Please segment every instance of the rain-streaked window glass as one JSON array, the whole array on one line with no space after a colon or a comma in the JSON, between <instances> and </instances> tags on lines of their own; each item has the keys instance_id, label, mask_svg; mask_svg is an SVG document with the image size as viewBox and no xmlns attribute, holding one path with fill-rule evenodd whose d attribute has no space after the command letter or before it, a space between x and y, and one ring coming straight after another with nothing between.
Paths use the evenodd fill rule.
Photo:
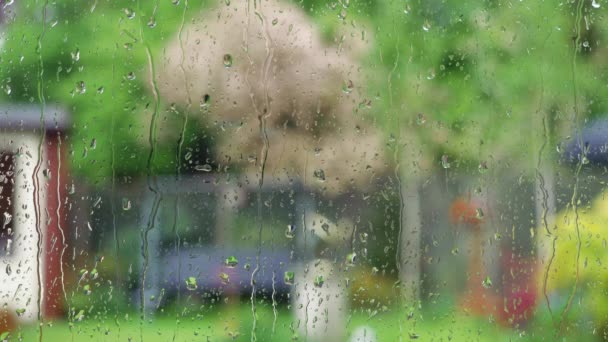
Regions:
<instances>
[{"instance_id":1,"label":"rain-streaked window glass","mask_svg":"<svg viewBox=\"0 0 608 342\"><path fill-rule=\"evenodd\" d=\"M482 0L300 0L0 0L0 341L411 341L599 341L608 339L608 33L606 0L524 1Z\"/></svg>"}]
</instances>

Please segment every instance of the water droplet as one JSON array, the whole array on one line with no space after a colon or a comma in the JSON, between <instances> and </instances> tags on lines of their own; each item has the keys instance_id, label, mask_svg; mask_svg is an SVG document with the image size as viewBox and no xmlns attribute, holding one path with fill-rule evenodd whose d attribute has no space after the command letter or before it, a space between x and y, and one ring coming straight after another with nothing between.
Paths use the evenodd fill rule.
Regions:
<instances>
[{"instance_id":1,"label":"water droplet","mask_svg":"<svg viewBox=\"0 0 608 342\"><path fill-rule=\"evenodd\" d=\"M194 170L206 172L211 172L212 170L212 166L208 164L204 164L200 165L196 165Z\"/></svg>"},{"instance_id":2,"label":"water droplet","mask_svg":"<svg viewBox=\"0 0 608 342\"><path fill-rule=\"evenodd\" d=\"M12 269L9 263L8 265L7 265L5 270L7 275L10 276L12 273Z\"/></svg>"},{"instance_id":3,"label":"water droplet","mask_svg":"<svg viewBox=\"0 0 608 342\"><path fill-rule=\"evenodd\" d=\"M451 164L450 166L449 158L448 156L444 154L441 158L441 164L444 169L446 169L450 168Z\"/></svg>"},{"instance_id":4,"label":"water droplet","mask_svg":"<svg viewBox=\"0 0 608 342\"><path fill-rule=\"evenodd\" d=\"M131 81L136 79L136 76L134 72L128 72L126 76L127 80Z\"/></svg>"},{"instance_id":5,"label":"water droplet","mask_svg":"<svg viewBox=\"0 0 608 342\"><path fill-rule=\"evenodd\" d=\"M420 126L424 125L425 124L427 120L425 115L422 113L418 113L416 120L416 123Z\"/></svg>"},{"instance_id":6,"label":"water droplet","mask_svg":"<svg viewBox=\"0 0 608 342\"><path fill-rule=\"evenodd\" d=\"M451 254L453 255L457 255L459 254L459 250L458 248L454 248L451 250Z\"/></svg>"},{"instance_id":7,"label":"water droplet","mask_svg":"<svg viewBox=\"0 0 608 342\"><path fill-rule=\"evenodd\" d=\"M482 285L484 288L488 288L492 287L493 284L491 278L489 276L485 276L487 277L482 281Z\"/></svg>"},{"instance_id":8,"label":"water droplet","mask_svg":"<svg viewBox=\"0 0 608 342\"><path fill-rule=\"evenodd\" d=\"M322 226L321 227L324 232L328 235L330 235L329 230L330 227L328 223L324 223L320 225Z\"/></svg>"},{"instance_id":9,"label":"water droplet","mask_svg":"<svg viewBox=\"0 0 608 342\"><path fill-rule=\"evenodd\" d=\"M222 272L218 275L220 279L220 280L224 286L225 285L229 284L230 280L230 279L229 275L223 272Z\"/></svg>"},{"instance_id":10,"label":"water droplet","mask_svg":"<svg viewBox=\"0 0 608 342\"><path fill-rule=\"evenodd\" d=\"M325 170L319 169L313 171L313 177L320 181L325 181L326 179L324 171Z\"/></svg>"},{"instance_id":11,"label":"water droplet","mask_svg":"<svg viewBox=\"0 0 608 342\"><path fill-rule=\"evenodd\" d=\"M4 212L3 215L4 220L3 221L3 226L7 226L11 221L12 219L12 215L9 213L8 212Z\"/></svg>"},{"instance_id":12,"label":"water droplet","mask_svg":"<svg viewBox=\"0 0 608 342\"><path fill-rule=\"evenodd\" d=\"M12 89L9 84L5 84L3 88L4 88L5 93L8 95L10 95L12 91Z\"/></svg>"},{"instance_id":13,"label":"water droplet","mask_svg":"<svg viewBox=\"0 0 608 342\"><path fill-rule=\"evenodd\" d=\"M482 219L484 217L484 213L482 209L481 208L477 208L476 211L476 216L478 219Z\"/></svg>"},{"instance_id":14,"label":"water droplet","mask_svg":"<svg viewBox=\"0 0 608 342\"><path fill-rule=\"evenodd\" d=\"M153 28L156 27L156 22L154 17L150 17L147 23L147 25L149 28Z\"/></svg>"},{"instance_id":15,"label":"water droplet","mask_svg":"<svg viewBox=\"0 0 608 342\"><path fill-rule=\"evenodd\" d=\"M357 259L357 254L355 253L351 253L347 255L346 262L348 266L354 266Z\"/></svg>"},{"instance_id":16,"label":"water droplet","mask_svg":"<svg viewBox=\"0 0 608 342\"><path fill-rule=\"evenodd\" d=\"M317 287L322 287L325 281L323 276L321 275L317 275L314 280L314 286Z\"/></svg>"},{"instance_id":17,"label":"water droplet","mask_svg":"<svg viewBox=\"0 0 608 342\"><path fill-rule=\"evenodd\" d=\"M359 234L359 236L361 243L366 243L368 238L368 234L364 232L364 233Z\"/></svg>"},{"instance_id":18,"label":"water droplet","mask_svg":"<svg viewBox=\"0 0 608 342\"><path fill-rule=\"evenodd\" d=\"M83 293L86 295L90 295L92 293L91 288L89 284L83 286Z\"/></svg>"},{"instance_id":19,"label":"water droplet","mask_svg":"<svg viewBox=\"0 0 608 342\"><path fill-rule=\"evenodd\" d=\"M71 53L72 60L75 62L78 62L80 58L80 52L78 48L76 51L72 52Z\"/></svg>"},{"instance_id":20,"label":"water droplet","mask_svg":"<svg viewBox=\"0 0 608 342\"><path fill-rule=\"evenodd\" d=\"M278 19L276 18L272 20L272 24L273 26L277 25L278 21Z\"/></svg>"},{"instance_id":21,"label":"water droplet","mask_svg":"<svg viewBox=\"0 0 608 342\"><path fill-rule=\"evenodd\" d=\"M135 11L133 11L133 10L129 8L125 8L124 11L125 14L128 19L133 19L135 16Z\"/></svg>"},{"instance_id":22,"label":"water droplet","mask_svg":"<svg viewBox=\"0 0 608 342\"><path fill-rule=\"evenodd\" d=\"M352 92L354 88L354 83L350 80L349 80L343 85L343 89L342 89L345 94L348 94Z\"/></svg>"},{"instance_id":23,"label":"water droplet","mask_svg":"<svg viewBox=\"0 0 608 342\"><path fill-rule=\"evenodd\" d=\"M229 54L225 54L223 57L223 65L227 68L231 67L233 64L233 59L231 55Z\"/></svg>"},{"instance_id":24,"label":"water droplet","mask_svg":"<svg viewBox=\"0 0 608 342\"><path fill-rule=\"evenodd\" d=\"M287 225L287 228L285 232L285 236L290 239L293 239L295 236L296 227L294 224L291 224Z\"/></svg>"},{"instance_id":25,"label":"water droplet","mask_svg":"<svg viewBox=\"0 0 608 342\"><path fill-rule=\"evenodd\" d=\"M478 168L479 172L483 174L484 173L488 170L487 162L483 161L482 160L479 164Z\"/></svg>"},{"instance_id":26,"label":"water droplet","mask_svg":"<svg viewBox=\"0 0 608 342\"><path fill-rule=\"evenodd\" d=\"M593 0L591 5L592 5L593 8L600 8L600 4L597 0Z\"/></svg>"},{"instance_id":27,"label":"water droplet","mask_svg":"<svg viewBox=\"0 0 608 342\"><path fill-rule=\"evenodd\" d=\"M237 266L238 264L238 259L234 256L229 256L225 261L225 265L230 268L233 268Z\"/></svg>"},{"instance_id":28,"label":"water droplet","mask_svg":"<svg viewBox=\"0 0 608 342\"><path fill-rule=\"evenodd\" d=\"M15 311L18 317L20 317L24 315L26 311L26 309L22 308L18 308L20 309L16 309Z\"/></svg>"},{"instance_id":29,"label":"water droplet","mask_svg":"<svg viewBox=\"0 0 608 342\"><path fill-rule=\"evenodd\" d=\"M130 210L132 205L131 206L131 201L127 198L122 198L122 209L126 211Z\"/></svg>"},{"instance_id":30,"label":"water droplet","mask_svg":"<svg viewBox=\"0 0 608 342\"><path fill-rule=\"evenodd\" d=\"M431 24L426 18L425 20L422 27L424 31L428 32L431 28Z\"/></svg>"},{"instance_id":31,"label":"water droplet","mask_svg":"<svg viewBox=\"0 0 608 342\"><path fill-rule=\"evenodd\" d=\"M172 4L175 5L179 5L180 4L180 0L172 0Z\"/></svg>"},{"instance_id":32,"label":"water droplet","mask_svg":"<svg viewBox=\"0 0 608 342\"><path fill-rule=\"evenodd\" d=\"M294 285L295 273L291 271L286 271L283 278L286 285Z\"/></svg>"},{"instance_id":33,"label":"water droplet","mask_svg":"<svg viewBox=\"0 0 608 342\"><path fill-rule=\"evenodd\" d=\"M191 291L193 291L197 289L198 287L197 283L197 279L194 277L189 277L185 280L186 286L186 288Z\"/></svg>"},{"instance_id":34,"label":"water droplet","mask_svg":"<svg viewBox=\"0 0 608 342\"><path fill-rule=\"evenodd\" d=\"M205 108L209 106L211 98L209 94L205 94L201 100L200 105L201 108Z\"/></svg>"},{"instance_id":35,"label":"water droplet","mask_svg":"<svg viewBox=\"0 0 608 342\"><path fill-rule=\"evenodd\" d=\"M78 94L82 94L86 93L86 86L84 81L81 81L76 83L76 91Z\"/></svg>"},{"instance_id":36,"label":"water droplet","mask_svg":"<svg viewBox=\"0 0 608 342\"><path fill-rule=\"evenodd\" d=\"M98 94L103 94L105 89L102 85L101 87L98 88L97 91Z\"/></svg>"}]
</instances>

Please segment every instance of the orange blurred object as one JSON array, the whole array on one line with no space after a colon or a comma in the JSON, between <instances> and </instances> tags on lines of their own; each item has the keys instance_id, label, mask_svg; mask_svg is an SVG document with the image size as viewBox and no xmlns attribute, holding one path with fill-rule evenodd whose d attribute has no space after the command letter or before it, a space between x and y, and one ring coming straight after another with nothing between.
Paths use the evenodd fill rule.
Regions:
<instances>
[{"instance_id":1,"label":"orange blurred object","mask_svg":"<svg viewBox=\"0 0 608 342\"><path fill-rule=\"evenodd\" d=\"M475 201L468 200L462 197L460 197L453 201L450 207L449 212L450 222L453 224L461 224L463 223L468 225L472 228L479 228L479 225L482 223L483 219L482 209L473 202Z\"/></svg>"},{"instance_id":2,"label":"orange blurred object","mask_svg":"<svg viewBox=\"0 0 608 342\"><path fill-rule=\"evenodd\" d=\"M469 239L470 249L467 274L467 283L465 291L460 297L459 301L459 305L466 313L483 317L491 315L500 319L501 317L500 313L502 305L501 299L493 288L484 288L483 281L487 274L482 258L483 235L481 228L484 216L482 207L477 201L471 200L469 194L469 198L459 197L453 201L449 209L449 218L451 223L457 225L463 224L470 229L472 234Z\"/></svg>"}]
</instances>

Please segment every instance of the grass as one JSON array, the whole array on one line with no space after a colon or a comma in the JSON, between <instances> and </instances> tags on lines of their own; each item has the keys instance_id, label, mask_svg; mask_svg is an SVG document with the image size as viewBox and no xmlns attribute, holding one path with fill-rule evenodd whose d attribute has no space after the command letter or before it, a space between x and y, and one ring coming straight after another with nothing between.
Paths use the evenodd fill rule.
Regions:
<instances>
[{"instance_id":1,"label":"grass","mask_svg":"<svg viewBox=\"0 0 608 342\"><path fill-rule=\"evenodd\" d=\"M92 318L70 324L63 320L45 323L42 330L42 341L233 341L251 341L252 319L251 307L246 302L239 305L226 305L211 309L201 309L195 314L187 313L177 321L174 314L162 313L141 323L136 313L115 318ZM347 337L343 339L350 342L354 331L367 329L367 336L375 335L378 341L408 341L412 340L427 341L556 341L553 328L546 318L538 317L524 330L506 328L487 318L470 316L466 314L446 311L442 314L422 311L409 317L402 311L388 309L383 312L375 314L362 310L354 310L346 316L340 326L345 326ZM257 307L257 323L256 336L258 341L288 341L294 339L301 341L307 341L305 334L297 329L298 322L287 308L283 306L279 309L276 323L270 305ZM11 340L33 341L38 340L38 330L36 325L21 326L12 333ZM567 331L563 339L581 341L599 339L591 330L574 329Z\"/></svg>"}]
</instances>

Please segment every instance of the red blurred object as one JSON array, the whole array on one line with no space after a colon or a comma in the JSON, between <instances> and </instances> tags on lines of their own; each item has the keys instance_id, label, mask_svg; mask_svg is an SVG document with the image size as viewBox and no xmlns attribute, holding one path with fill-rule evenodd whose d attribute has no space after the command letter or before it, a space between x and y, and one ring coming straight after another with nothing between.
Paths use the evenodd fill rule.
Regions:
<instances>
[{"instance_id":1,"label":"red blurred object","mask_svg":"<svg viewBox=\"0 0 608 342\"><path fill-rule=\"evenodd\" d=\"M4 310L0 310L0 333L14 331L17 327L18 326L16 317L10 312L6 309L2 309Z\"/></svg>"},{"instance_id":2,"label":"red blurred object","mask_svg":"<svg viewBox=\"0 0 608 342\"><path fill-rule=\"evenodd\" d=\"M535 270L533 258L528 258L517 255L509 251L503 253L502 260L503 273L508 275L505 279L503 285L504 306L501 311L501 319L503 324L508 325L519 325L523 324L530 319L537 301L537 294L536 287L534 283L534 274Z\"/></svg>"}]
</instances>

